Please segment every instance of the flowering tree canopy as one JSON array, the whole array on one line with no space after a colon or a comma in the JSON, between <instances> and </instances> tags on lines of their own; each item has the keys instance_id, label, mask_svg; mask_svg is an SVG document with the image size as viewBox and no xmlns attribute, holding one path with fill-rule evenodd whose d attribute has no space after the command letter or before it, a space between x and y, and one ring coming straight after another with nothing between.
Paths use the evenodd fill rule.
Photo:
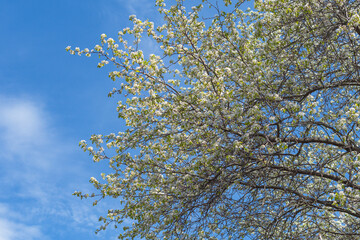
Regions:
<instances>
[{"instance_id":1,"label":"flowering tree canopy","mask_svg":"<svg viewBox=\"0 0 360 240\"><path fill-rule=\"evenodd\" d=\"M122 132L91 136L91 144L81 141L80 146L92 155L94 161L110 161L111 174L102 174L103 180L90 179L96 190L93 194L74 193L81 197L95 197L95 205L99 199L110 197L119 198L120 204L99 220L103 221L100 231L110 225L125 227L119 233L121 239L360 239L360 0L255 0L254 8L244 10L242 2L226 0L219 2L208 0L177 1L159 0L155 3L163 19L163 25L155 28L153 23L130 16L134 26L120 31L117 40L101 35L101 43L93 49L66 48L72 54L98 54L101 58L98 68L112 62L116 66L109 76L116 84L109 96L120 94L126 97L126 102L118 102L118 115L127 123ZM146 37L158 44L153 54L145 55L141 49L141 37ZM194 4L191 8L184 4Z\"/></svg>"}]
</instances>

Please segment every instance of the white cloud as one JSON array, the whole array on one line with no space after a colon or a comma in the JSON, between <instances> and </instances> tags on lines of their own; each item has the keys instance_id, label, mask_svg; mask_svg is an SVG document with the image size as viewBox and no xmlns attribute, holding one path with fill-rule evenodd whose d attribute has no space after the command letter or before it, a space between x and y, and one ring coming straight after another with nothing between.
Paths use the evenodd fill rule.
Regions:
<instances>
[{"instance_id":1,"label":"white cloud","mask_svg":"<svg viewBox=\"0 0 360 240\"><path fill-rule=\"evenodd\" d=\"M47 122L48 120L45 115L41 105L36 101L24 98L15 98L0 96L0 129L2 133L0 139L3 143L7 153L19 153L19 149L24 149L33 148L42 144L47 141L48 134L50 133L45 131L48 130Z\"/></svg>"},{"instance_id":2,"label":"white cloud","mask_svg":"<svg viewBox=\"0 0 360 240\"><path fill-rule=\"evenodd\" d=\"M6 219L0 218L0 240L14 240L25 239L29 240L34 239L40 239L43 235L40 230L38 226L28 226L23 224L10 221Z\"/></svg>"},{"instance_id":3,"label":"white cloud","mask_svg":"<svg viewBox=\"0 0 360 240\"><path fill-rule=\"evenodd\" d=\"M9 208L3 204L0 204L0 240L14 240L25 239L29 240L36 239L45 239L45 237L41 231L40 227L35 225L33 226L24 224L19 222L19 216L15 213L9 210Z\"/></svg>"},{"instance_id":4,"label":"white cloud","mask_svg":"<svg viewBox=\"0 0 360 240\"><path fill-rule=\"evenodd\" d=\"M156 9L154 6L154 1L144 0L130 0L132 1L124 0L118 0L120 3L126 6L126 8L130 14L134 14L139 16L148 14L150 12L155 9Z\"/></svg>"},{"instance_id":5,"label":"white cloud","mask_svg":"<svg viewBox=\"0 0 360 240\"><path fill-rule=\"evenodd\" d=\"M50 222L57 226L63 226L91 233L99 226L98 216L107 212L105 208L93 208L90 201L85 202L71 195L76 190L92 187L87 182L90 172L79 160L79 156L83 156L85 161L91 162L90 158L77 147L77 140L64 139L59 133L59 128L55 126L51 114L41 102L27 97L9 97L0 95L0 232L0 240L35 239L45 239L38 225ZM1 204L6 202L6 206ZM62 231L60 227L58 231Z\"/></svg>"},{"instance_id":6,"label":"white cloud","mask_svg":"<svg viewBox=\"0 0 360 240\"><path fill-rule=\"evenodd\" d=\"M2 181L1 185L5 188L7 183L10 185L16 185L20 191L17 193L24 193L28 188L30 193L29 197L38 195L42 197L43 193L39 189L39 184L35 183L41 183L41 177L51 169L55 167L56 163L54 156L58 153L52 150L50 143L55 141L54 134L54 129L49 126L49 118L39 101L31 100L33 99L19 97L15 98L0 95L0 143L0 164L5 171L5 175L0 176Z\"/></svg>"},{"instance_id":7,"label":"white cloud","mask_svg":"<svg viewBox=\"0 0 360 240\"><path fill-rule=\"evenodd\" d=\"M7 135L13 135L17 138L19 137L23 137L27 140L33 135L37 135L41 129L41 125L44 123L39 110L34 103L27 100L20 100L14 101L14 99L2 98L0 109L0 114L3 116L0 120L0 125L7 128L8 132Z\"/></svg>"},{"instance_id":8,"label":"white cloud","mask_svg":"<svg viewBox=\"0 0 360 240\"><path fill-rule=\"evenodd\" d=\"M53 214L51 212L54 206L71 204L75 197L71 196L72 191L69 187L71 181L69 177L82 167L72 161L75 156L76 144L65 139L61 139L57 133L56 127L52 126L51 115L46 110L41 102L27 97L9 97L0 95L0 163L1 167L0 172L0 199L7 202L11 199L16 199L37 205L31 208L47 209L47 214L41 213L46 218ZM15 230L22 227L27 231L35 236L37 232L37 228L33 227L27 227L19 223L17 224L4 217L6 216L1 214L3 216L0 220L0 240L5 239L29 239L13 236ZM30 216L25 216L30 221L38 213L27 210ZM72 213L68 213L65 218L71 218ZM71 206L65 206L64 209L71 209Z\"/></svg>"}]
</instances>

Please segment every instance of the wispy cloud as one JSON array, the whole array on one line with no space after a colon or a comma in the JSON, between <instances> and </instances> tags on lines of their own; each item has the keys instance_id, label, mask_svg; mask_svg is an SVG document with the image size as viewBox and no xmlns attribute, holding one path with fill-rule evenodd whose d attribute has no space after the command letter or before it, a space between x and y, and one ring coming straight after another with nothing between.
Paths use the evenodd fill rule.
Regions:
<instances>
[{"instance_id":1,"label":"wispy cloud","mask_svg":"<svg viewBox=\"0 0 360 240\"><path fill-rule=\"evenodd\" d=\"M56 139L55 129L49 125L50 120L49 116L44 109L43 105L37 101L27 98L17 98L4 96L0 96L0 144L0 163L4 172L1 177L3 182L8 182L10 186L15 184L19 190L19 194L31 194L26 197L43 198L44 191L40 189L38 183L42 183L41 179L46 174L57 168L56 154L60 153L54 147ZM26 192L27 188L31 191Z\"/></svg>"},{"instance_id":2,"label":"wispy cloud","mask_svg":"<svg viewBox=\"0 0 360 240\"><path fill-rule=\"evenodd\" d=\"M4 204L0 204L0 240L11 240L26 239L30 240L35 239L46 239L41 230L39 226L35 225L28 225L17 222L21 216L13 212Z\"/></svg>"},{"instance_id":3,"label":"wispy cloud","mask_svg":"<svg viewBox=\"0 0 360 240\"><path fill-rule=\"evenodd\" d=\"M32 147L40 145L46 141L45 136L49 134L44 131L48 128L46 116L43 113L42 106L35 102L28 99L23 99L0 96L0 128L2 131L0 138L5 145L7 150L5 151L12 153L19 152L19 147Z\"/></svg>"},{"instance_id":4,"label":"wispy cloud","mask_svg":"<svg viewBox=\"0 0 360 240\"><path fill-rule=\"evenodd\" d=\"M78 180L83 179L82 175L88 177L88 170L77 161L79 151L76 142L62 137L58 133L59 129L54 126L50 113L40 101L25 97L0 96L0 200L0 240L31 239L45 239L38 226L31 224L39 224L49 221L63 226L87 229L91 234L96 227L99 210L92 209L90 202L84 203L70 194L84 183ZM22 215L17 219L16 214ZM9 210L8 205L14 210Z\"/></svg>"},{"instance_id":5,"label":"wispy cloud","mask_svg":"<svg viewBox=\"0 0 360 240\"><path fill-rule=\"evenodd\" d=\"M129 1L125 0L118 0L119 3L124 5L129 13L132 14L134 14L140 16L146 15L154 10L154 1L144 0L133 0Z\"/></svg>"}]
</instances>

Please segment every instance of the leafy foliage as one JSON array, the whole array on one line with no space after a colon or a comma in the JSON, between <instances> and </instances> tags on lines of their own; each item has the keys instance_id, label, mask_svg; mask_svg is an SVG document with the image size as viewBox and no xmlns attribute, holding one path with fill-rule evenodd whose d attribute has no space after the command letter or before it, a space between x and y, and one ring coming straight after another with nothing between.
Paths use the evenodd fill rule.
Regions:
<instances>
[{"instance_id":1,"label":"leafy foliage","mask_svg":"<svg viewBox=\"0 0 360 240\"><path fill-rule=\"evenodd\" d=\"M121 94L127 97L126 102L118 102L119 117L124 119L128 128L116 134L91 136L92 146L83 141L79 145L93 156L94 161L105 159L109 161L113 173L103 176L104 181L90 180L98 192L90 196L119 198L121 205L99 219L105 223L100 229L105 229L110 222L119 225L127 218L133 221L132 226L124 228L118 238L176 239L360 239L360 186L359 182L360 152L360 95L360 0L256 0L254 10L242 11L242 2L223 1L222 5L211 1L190 1L197 6L188 8L179 0L166 7L165 0L159 0L155 3L164 19L164 25L155 28L153 23L131 16L134 27L119 32L118 42L102 34L101 41L93 50L67 47L71 54L98 54L102 59L98 67L113 63L117 68L108 75L117 85L109 95ZM158 43L160 54L147 56L139 49L141 37L146 35ZM117 152L110 156L104 153L105 146ZM130 45L127 40L130 35L136 40ZM82 198L90 195L76 192ZM204 10L208 5L212 9Z\"/></svg>"}]
</instances>

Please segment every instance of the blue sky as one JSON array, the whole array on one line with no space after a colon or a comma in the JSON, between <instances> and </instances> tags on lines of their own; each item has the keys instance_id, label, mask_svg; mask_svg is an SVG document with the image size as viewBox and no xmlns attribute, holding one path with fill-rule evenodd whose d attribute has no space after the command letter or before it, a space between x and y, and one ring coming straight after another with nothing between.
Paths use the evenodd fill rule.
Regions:
<instances>
[{"instance_id":1,"label":"blue sky","mask_svg":"<svg viewBox=\"0 0 360 240\"><path fill-rule=\"evenodd\" d=\"M109 99L106 94L113 88L113 83L107 76L109 68L97 69L97 57L88 58L69 55L64 49L67 45L91 48L99 42L100 34L104 33L115 38L118 31L132 24L128 20L128 15L135 14L140 18L156 20L156 11L151 0L63 0L59 1L39 0L20 0L16 1L4 0L0 9L0 55L0 226L0 240L37 239L115 239L116 233L112 229L95 236L94 231L99 224L96 219L110 208L116 208L117 201L102 202L98 207L92 207L91 201L80 200L71 195L76 190L91 191L92 187L88 181L91 176L99 177L100 173L108 171L106 163L93 163L90 157L77 146L80 139L89 139L90 135L96 133L104 134L121 130L123 123L117 119L115 99Z\"/></svg>"}]
</instances>

